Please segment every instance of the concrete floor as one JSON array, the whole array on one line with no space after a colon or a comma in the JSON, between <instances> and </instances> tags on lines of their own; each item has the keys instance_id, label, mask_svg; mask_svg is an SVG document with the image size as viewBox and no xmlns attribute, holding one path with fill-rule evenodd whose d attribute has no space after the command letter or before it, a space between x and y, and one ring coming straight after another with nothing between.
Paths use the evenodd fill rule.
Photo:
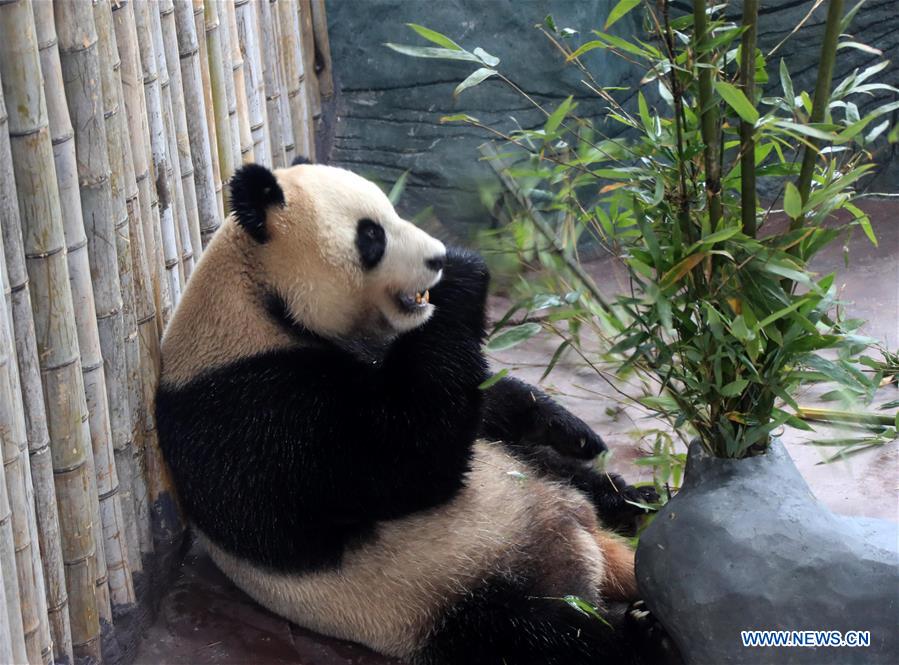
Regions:
<instances>
[{"instance_id":1,"label":"concrete floor","mask_svg":"<svg viewBox=\"0 0 899 665\"><path fill-rule=\"evenodd\" d=\"M261 608L232 585L200 551L192 550L183 563L175 583L163 598L157 619L144 636L135 661L141 665L188 663L197 665L216 664L388 665L397 662L381 657L358 646L322 637L291 625ZM813 268L823 273L836 269L849 314L867 320L866 334L884 341L891 350L899 344L899 202L870 201L864 206L874 221L880 247L874 249L859 231L850 239L850 266L844 269L841 247L833 247L816 261ZM823 465L821 448L801 444L811 433L787 430L782 436L804 478L821 501L837 513L885 518L899 522L899 442L861 453L841 462ZM600 432L613 452L611 467L633 481L647 478L645 467L635 467L632 462L643 453L633 431L653 425L631 406L619 408L614 416L607 413L609 407L623 407L605 381L571 357L565 358L541 385ZM516 377L536 383L558 342L548 336L540 336L492 358L494 368L510 367ZM598 283L611 290L624 281L610 261L597 261L588 266ZM889 385L878 392L877 404L899 398L897 389ZM799 401L810 406L818 390L809 390ZM506 303L494 298L492 312L501 314ZM826 438L829 431L819 429L813 436Z\"/></svg>"}]
</instances>

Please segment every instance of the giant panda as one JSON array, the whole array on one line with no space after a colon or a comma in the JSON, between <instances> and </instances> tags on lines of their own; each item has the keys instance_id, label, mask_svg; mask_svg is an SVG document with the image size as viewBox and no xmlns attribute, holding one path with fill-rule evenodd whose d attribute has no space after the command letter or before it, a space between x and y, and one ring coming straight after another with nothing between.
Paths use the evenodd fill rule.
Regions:
<instances>
[{"instance_id":1,"label":"giant panda","mask_svg":"<svg viewBox=\"0 0 899 665\"><path fill-rule=\"evenodd\" d=\"M612 611L636 597L632 549L613 529L633 525L637 502L654 498L615 476L593 472L589 461L606 447L589 426L533 387L506 377L482 391L489 372L483 351L488 270L477 254L445 245L401 218L377 185L349 171L324 165L302 163L273 171L254 163L240 168L230 181L231 212L206 249L164 334L156 413L159 441L185 511L212 559L233 582L265 607L308 629L361 644L414 665L446 664L525 665L652 662L659 626L645 621L646 610ZM576 598L599 609L601 620L578 608Z\"/></svg>"}]
</instances>

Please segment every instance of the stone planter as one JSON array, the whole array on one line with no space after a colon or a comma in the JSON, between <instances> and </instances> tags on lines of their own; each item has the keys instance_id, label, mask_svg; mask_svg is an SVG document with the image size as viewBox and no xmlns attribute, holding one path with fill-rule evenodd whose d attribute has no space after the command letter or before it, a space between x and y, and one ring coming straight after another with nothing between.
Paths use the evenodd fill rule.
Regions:
<instances>
[{"instance_id":1,"label":"stone planter","mask_svg":"<svg viewBox=\"0 0 899 665\"><path fill-rule=\"evenodd\" d=\"M641 537L636 556L637 580L643 598L674 639L688 665L808 663L812 664L899 663L899 533L894 522L835 515L815 499L781 443L775 440L767 454L742 460L712 458L696 442L690 447L684 485L680 492L664 507ZM772 630L790 631L870 631L870 647L743 647L741 630Z\"/></svg>"}]
</instances>

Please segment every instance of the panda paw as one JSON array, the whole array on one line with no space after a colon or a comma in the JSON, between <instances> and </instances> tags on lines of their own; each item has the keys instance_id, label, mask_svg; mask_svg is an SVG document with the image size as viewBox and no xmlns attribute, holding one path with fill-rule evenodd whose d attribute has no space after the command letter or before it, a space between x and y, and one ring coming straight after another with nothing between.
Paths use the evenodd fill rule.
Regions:
<instances>
[{"instance_id":1,"label":"panda paw","mask_svg":"<svg viewBox=\"0 0 899 665\"><path fill-rule=\"evenodd\" d=\"M635 534L640 521L650 510L644 506L657 503L660 498L655 488L648 486L637 487L629 484L621 477L615 474L603 473L603 486L595 488L593 493L599 516L605 525L625 535L631 535Z\"/></svg>"},{"instance_id":2,"label":"panda paw","mask_svg":"<svg viewBox=\"0 0 899 665\"><path fill-rule=\"evenodd\" d=\"M545 445L549 446L561 454L570 457L581 459L590 460L607 450L607 446L600 436L581 419L565 410L560 409L539 426L535 438Z\"/></svg>"},{"instance_id":3,"label":"panda paw","mask_svg":"<svg viewBox=\"0 0 899 665\"><path fill-rule=\"evenodd\" d=\"M636 600L628 608L624 616L625 628L629 637L640 653L642 662L664 665L682 665L683 661L675 644L663 626L649 609L643 600Z\"/></svg>"}]
</instances>

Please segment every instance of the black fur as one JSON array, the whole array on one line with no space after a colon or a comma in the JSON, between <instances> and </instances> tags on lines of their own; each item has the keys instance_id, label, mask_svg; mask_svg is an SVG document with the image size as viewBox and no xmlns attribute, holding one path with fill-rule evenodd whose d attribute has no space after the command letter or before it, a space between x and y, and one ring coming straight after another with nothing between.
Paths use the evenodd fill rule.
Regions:
<instances>
[{"instance_id":1,"label":"black fur","mask_svg":"<svg viewBox=\"0 0 899 665\"><path fill-rule=\"evenodd\" d=\"M386 248L386 235L382 226L373 220L365 218L359 221L357 225L356 245L363 268L369 270L375 268L380 262L384 255Z\"/></svg>"},{"instance_id":2,"label":"black fur","mask_svg":"<svg viewBox=\"0 0 899 665\"><path fill-rule=\"evenodd\" d=\"M487 390L484 408L483 437L503 441L514 446L531 447L535 445L544 445L552 447L564 455L582 459L593 459L607 448L601 437L579 418L554 401L541 391L534 387L510 377L505 377Z\"/></svg>"},{"instance_id":3,"label":"black fur","mask_svg":"<svg viewBox=\"0 0 899 665\"><path fill-rule=\"evenodd\" d=\"M311 164L313 163L310 159L305 156L301 155L297 155L291 162L291 166L302 165L307 164Z\"/></svg>"},{"instance_id":4,"label":"black fur","mask_svg":"<svg viewBox=\"0 0 899 665\"><path fill-rule=\"evenodd\" d=\"M518 578L494 577L470 593L447 613L415 661L416 665L598 665L662 665L673 660L667 656L664 632L659 633L654 622L637 622L619 605L602 612L603 620L572 607L562 598L535 597L531 592L535 580L523 576Z\"/></svg>"},{"instance_id":5,"label":"black fur","mask_svg":"<svg viewBox=\"0 0 899 665\"><path fill-rule=\"evenodd\" d=\"M264 166L256 164L244 164L234 173L229 183L231 208L238 224L246 230L257 242L264 243L268 238L266 223L267 210L274 205L284 206L285 202L284 194L274 174Z\"/></svg>"},{"instance_id":6,"label":"black fur","mask_svg":"<svg viewBox=\"0 0 899 665\"><path fill-rule=\"evenodd\" d=\"M462 487L479 425L482 393L477 387L488 375L481 350L488 271L479 256L456 249L449 253L443 280L430 293L437 312L426 324L397 338L378 365L367 364L329 343L253 358L209 372L178 389L160 386L156 408L160 442L189 518L216 543L242 558L280 570L305 571L339 564L344 550L372 538L376 521L395 518L446 502Z\"/></svg>"}]
</instances>

